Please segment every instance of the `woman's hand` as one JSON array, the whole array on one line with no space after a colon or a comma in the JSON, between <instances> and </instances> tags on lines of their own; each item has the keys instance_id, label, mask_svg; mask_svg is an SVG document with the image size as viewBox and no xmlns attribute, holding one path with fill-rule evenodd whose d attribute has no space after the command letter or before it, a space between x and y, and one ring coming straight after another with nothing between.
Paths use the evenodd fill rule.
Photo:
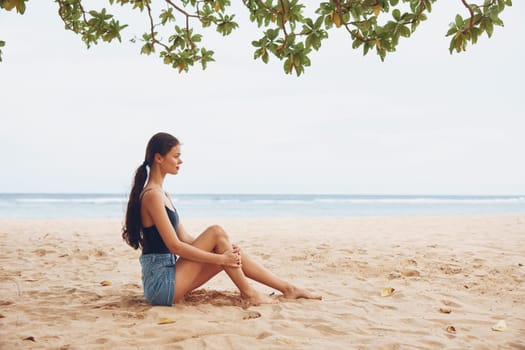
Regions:
<instances>
[{"instance_id":1,"label":"woman's hand","mask_svg":"<svg viewBox=\"0 0 525 350\"><path fill-rule=\"evenodd\" d=\"M241 258L238 247L236 249L228 250L223 253L222 254L222 261L221 265L223 266L230 267L236 267L238 268L242 266Z\"/></svg>"}]
</instances>

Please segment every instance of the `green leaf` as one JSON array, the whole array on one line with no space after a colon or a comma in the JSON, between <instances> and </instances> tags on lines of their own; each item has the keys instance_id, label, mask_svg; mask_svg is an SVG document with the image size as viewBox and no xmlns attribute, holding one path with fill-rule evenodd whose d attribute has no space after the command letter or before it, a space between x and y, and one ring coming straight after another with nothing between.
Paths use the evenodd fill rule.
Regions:
<instances>
[{"instance_id":1,"label":"green leaf","mask_svg":"<svg viewBox=\"0 0 525 350\"><path fill-rule=\"evenodd\" d=\"M464 36L460 33L457 33L460 35L456 35L455 38L455 48L458 53L462 51L464 46L465 46L465 40Z\"/></svg>"},{"instance_id":2,"label":"green leaf","mask_svg":"<svg viewBox=\"0 0 525 350\"><path fill-rule=\"evenodd\" d=\"M210 50L205 50L207 49L203 48L201 50L202 57L201 58L201 65L203 69L206 69L207 67L207 63L210 62L215 61L213 57L214 52Z\"/></svg>"},{"instance_id":3,"label":"green leaf","mask_svg":"<svg viewBox=\"0 0 525 350\"><path fill-rule=\"evenodd\" d=\"M155 49L152 43L146 43L141 49L141 53L147 55L149 55L155 51Z\"/></svg>"},{"instance_id":4,"label":"green leaf","mask_svg":"<svg viewBox=\"0 0 525 350\"><path fill-rule=\"evenodd\" d=\"M200 34L196 34L191 37L191 41L196 42L201 42L202 38L202 35Z\"/></svg>"},{"instance_id":5,"label":"green leaf","mask_svg":"<svg viewBox=\"0 0 525 350\"><path fill-rule=\"evenodd\" d=\"M384 61L386 54L386 50L384 49L378 49L377 51L381 59L381 61Z\"/></svg>"},{"instance_id":6,"label":"green leaf","mask_svg":"<svg viewBox=\"0 0 525 350\"><path fill-rule=\"evenodd\" d=\"M453 26L451 26L451 27L448 31L446 35L447 36L449 36L456 33L457 31L457 27Z\"/></svg>"},{"instance_id":7,"label":"green leaf","mask_svg":"<svg viewBox=\"0 0 525 350\"><path fill-rule=\"evenodd\" d=\"M478 29L474 27L471 31L471 42L476 45L479 34L479 29Z\"/></svg>"},{"instance_id":8,"label":"green leaf","mask_svg":"<svg viewBox=\"0 0 525 350\"><path fill-rule=\"evenodd\" d=\"M463 20L462 18L458 13L455 18L455 22L456 26L461 27L463 24Z\"/></svg>"},{"instance_id":9,"label":"green leaf","mask_svg":"<svg viewBox=\"0 0 525 350\"><path fill-rule=\"evenodd\" d=\"M485 22L486 27L486 31L489 38L492 36L494 28L494 26L491 20L487 19L486 24Z\"/></svg>"},{"instance_id":10,"label":"green leaf","mask_svg":"<svg viewBox=\"0 0 525 350\"><path fill-rule=\"evenodd\" d=\"M170 22L175 21L175 17L173 14L173 8L168 8L167 10L163 10L159 16L159 17L161 20L161 24L164 25L168 22Z\"/></svg>"},{"instance_id":11,"label":"green leaf","mask_svg":"<svg viewBox=\"0 0 525 350\"><path fill-rule=\"evenodd\" d=\"M272 41L276 39L279 33L280 29L268 29L265 33L269 40Z\"/></svg>"},{"instance_id":12,"label":"green leaf","mask_svg":"<svg viewBox=\"0 0 525 350\"><path fill-rule=\"evenodd\" d=\"M411 30L406 26L401 26L400 29L400 34L404 37L409 37L411 33Z\"/></svg>"},{"instance_id":13,"label":"green leaf","mask_svg":"<svg viewBox=\"0 0 525 350\"><path fill-rule=\"evenodd\" d=\"M449 50L450 54L452 54L455 47L455 37L453 37L450 42Z\"/></svg>"},{"instance_id":14,"label":"green leaf","mask_svg":"<svg viewBox=\"0 0 525 350\"><path fill-rule=\"evenodd\" d=\"M267 51L265 51L262 55L261 57L264 63L267 64L269 61L269 56Z\"/></svg>"},{"instance_id":15,"label":"green leaf","mask_svg":"<svg viewBox=\"0 0 525 350\"><path fill-rule=\"evenodd\" d=\"M27 0L20 0L17 4L16 8L18 13L23 15L25 12L26 8L25 1Z\"/></svg>"},{"instance_id":16,"label":"green leaf","mask_svg":"<svg viewBox=\"0 0 525 350\"><path fill-rule=\"evenodd\" d=\"M493 24L502 26L503 24L503 23L499 17L498 18L498 13L491 13L489 16Z\"/></svg>"},{"instance_id":17,"label":"green leaf","mask_svg":"<svg viewBox=\"0 0 525 350\"><path fill-rule=\"evenodd\" d=\"M322 16L318 18L315 23L314 26L315 29L320 29L323 23L323 18Z\"/></svg>"},{"instance_id":18,"label":"green leaf","mask_svg":"<svg viewBox=\"0 0 525 350\"><path fill-rule=\"evenodd\" d=\"M401 13L399 9L395 9L392 13L394 19L396 19L396 21L400 21L401 19Z\"/></svg>"},{"instance_id":19,"label":"green leaf","mask_svg":"<svg viewBox=\"0 0 525 350\"><path fill-rule=\"evenodd\" d=\"M313 19L308 18L303 22L310 28L314 28L314 24L312 20Z\"/></svg>"},{"instance_id":20,"label":"green leaf","mask_svg":"<svg viewBox=\"0 0 525 350\"><path fill-rule=\"evenodd\" d=\"M363 48L363 55L366 55L368 52L371 46L369 43L370 42L365 42Z\"/></svg>"}]
</instances>

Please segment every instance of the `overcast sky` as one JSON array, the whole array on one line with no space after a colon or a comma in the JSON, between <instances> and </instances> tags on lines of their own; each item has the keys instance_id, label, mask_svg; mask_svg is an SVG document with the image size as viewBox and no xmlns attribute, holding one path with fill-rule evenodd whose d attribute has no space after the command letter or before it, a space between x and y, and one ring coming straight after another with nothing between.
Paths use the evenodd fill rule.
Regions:
<instances>
[{"instance_id":1,"label":"overcast sky","mask_svg":"<svg viewBox=\"0 0 525 350\"><path fill-rule=\"evenodd\" d=\"M157 58L139 55L140 46L128 40L142 32L134 27L123 32L123 44L101 44L87 50L78 36L64 30L52 1L29 1L25 16L0 11L0 39L7 41L0 70L0 192L128 192L134 169L143 161L145 146L150 136L157 131L171 132L182 141L183 165L180 174L167 180L166 189L173 193L330 193L353 194L525 194L525 112L524 73L525 3L518 1L503 14L504 28L496 27L492 39L483 37L465 53L450 55L445 34L456 12L461 10L460 1L440 1L412 38L402 40L396 53L388 55L383 64L374 53L363 58L361 50L351 50L351 40L342 32L331 32L320 53L312 55L312 65L302 77L284 75L281 62L274 59L267 65L253 59L251 41L260 37L254 25L246 21L247 12L242 9L237 16L242 27L229 37L209 36L207 48L216 51L216 61L205 72L197 68L180 75Z\"/></svg>"}]
</instances>

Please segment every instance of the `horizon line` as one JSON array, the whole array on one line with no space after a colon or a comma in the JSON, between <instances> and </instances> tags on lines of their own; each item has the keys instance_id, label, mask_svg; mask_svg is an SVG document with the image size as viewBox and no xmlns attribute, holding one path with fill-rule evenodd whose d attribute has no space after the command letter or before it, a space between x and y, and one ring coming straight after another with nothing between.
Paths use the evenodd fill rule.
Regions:
<instances>
[{"instance_id":1,"label":"horizon line","mask_svg":"<svg viewBox=\"0 0 525 350\"><path fill-rule=\"evenodd\" d=\"M318 192L291 192L287 193L281 192L276 192L272 193L268 192L261 193L255 192L240 192L236 193L232 192L178 192L177 195L235 195L239 196L260 195L314 195L326 196L328 195L337 196L507 196L525 196L525 194L519 193L506 194L500 193L420 193L341 193L332 193L328 192L324 193ZM130 193L126 192L69 192L61 191L59 192L0 192L0 195L127 195Z\"/></svg>"}]
</instances>

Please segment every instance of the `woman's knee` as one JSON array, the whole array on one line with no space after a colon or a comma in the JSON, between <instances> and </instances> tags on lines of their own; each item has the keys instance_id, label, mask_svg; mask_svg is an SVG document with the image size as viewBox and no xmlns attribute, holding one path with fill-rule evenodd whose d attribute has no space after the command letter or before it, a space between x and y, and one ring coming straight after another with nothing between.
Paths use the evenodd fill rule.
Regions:
<instances>
[{"instance_id":1,"label":"woman's knee","mask_svg":"<svg viewBox=\"0 0 525 350\"><path fill-rule=\"evenodd\" d=\"M225 230L219 225L213 225L207 228L208 232L209 231L215 236L217 240L226 239L224 240L229 240L229 238Z\"/></svg>"}]
</instances>

